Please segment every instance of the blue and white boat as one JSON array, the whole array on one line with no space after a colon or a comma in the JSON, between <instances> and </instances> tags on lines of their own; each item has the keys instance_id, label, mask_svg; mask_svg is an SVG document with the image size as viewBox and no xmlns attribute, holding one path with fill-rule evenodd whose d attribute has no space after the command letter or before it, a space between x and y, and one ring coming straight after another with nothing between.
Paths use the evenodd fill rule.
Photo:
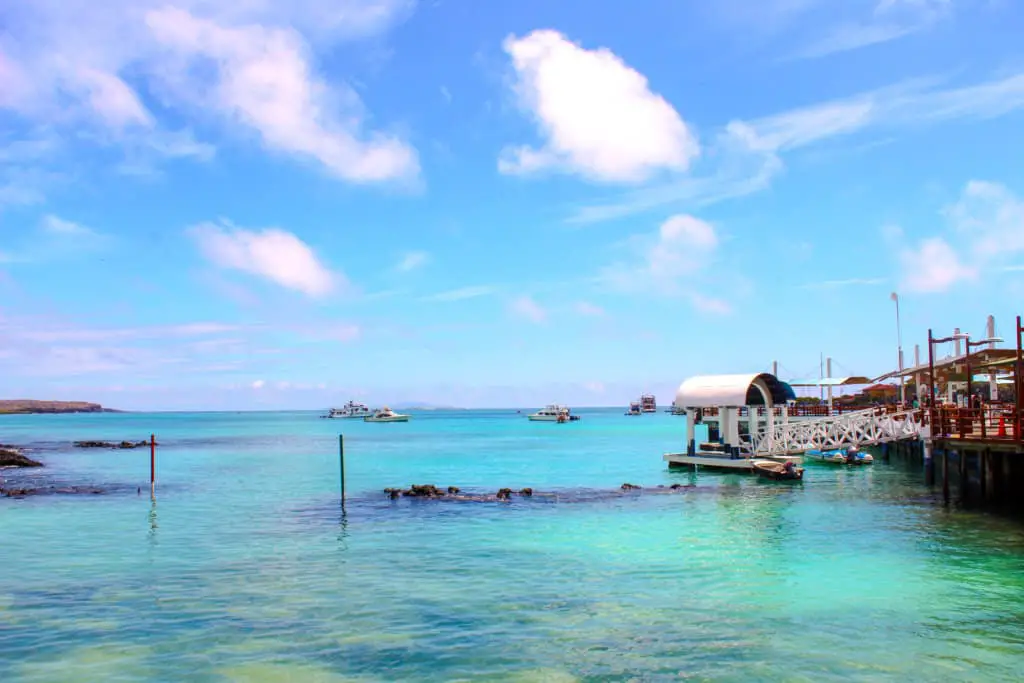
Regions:
<instances>
[{"instance_id":1,"label":"blue and white boat","mask_svg":"<svg viewBox=\"0 0 1024 683\"><path fill-rule=\"evenodd\" d=\"M855 464L860 465L873 463L873 456L867 453L861 451L855 447L850 448L830 449L812 449L805 452L805 458L814 461L837 464Z\"/></svg>"}]
</instances>

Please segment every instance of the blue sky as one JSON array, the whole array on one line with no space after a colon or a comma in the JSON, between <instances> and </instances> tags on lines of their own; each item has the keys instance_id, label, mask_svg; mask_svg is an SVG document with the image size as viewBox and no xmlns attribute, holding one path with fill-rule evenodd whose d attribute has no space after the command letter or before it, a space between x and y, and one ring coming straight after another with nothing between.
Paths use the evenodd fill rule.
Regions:
<instances>
[{"instance_id":1,"label":"blue sky","mask_svg":"<svg viewBox=\"0 0 1024 683\"><path fill-rule=\"evenodd\" d=\"M817 373L819 352L835 358L835 374L881 374L896 365L893 290L900 293L907 360L930 326L947 335L955 325L979 337L989 313L1007 338L1024 306L1024 168L1020 164L1024 101L1023 8L1006 0L769 0L483 3L467 0L292 0L42 0L0 5L0 395L94 401L129 409L319 408L354 397L373 402L425 401L463 406L617 405L649 389L667 404L679 382L692 374L767 370L778 359L785 379Z\"/></svg>"}]
</instances>

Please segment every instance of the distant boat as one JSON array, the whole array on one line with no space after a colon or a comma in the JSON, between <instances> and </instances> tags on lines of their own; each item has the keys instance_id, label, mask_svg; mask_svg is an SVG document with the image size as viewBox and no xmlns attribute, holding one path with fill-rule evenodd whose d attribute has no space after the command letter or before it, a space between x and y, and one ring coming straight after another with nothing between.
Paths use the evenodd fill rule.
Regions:
<instances>
[{"instance_id":1,"label":"distant boat","mask_svg":"<svg viewBox=\"0 0 1024 683\"><path fill-rule=\"evenodd\" d=\"M533 421L558 422L558 423L579 420L579 416L572 415L571 411L568 407L555 404L550 404L532 414L528 415L528 420Z\"/></svg>"},{"instance_id":2,"label":"distant boat","mask_svg":"<svg viewBox=\"0 0 1024 683\"><path fill-rule=\"evenodd\" d=\"M372 415L373 411L369 407L364 404L352 401L348 401L341 409L331 408L325 417L335 419L363 418Z\"/></svg>"},{"instance_id":3,"label":"distant boat","mask_svg":"<svg viewBox=\"0 0 1024 683\"><path fill-rule=\"evenodd\" d=\"M410 418L410 415L396 413L386 406L376 411L373 415L362 418L367 422L408 422Z\"/></svg>"},{"instance_id":4,"label":"distant boat","mask_svg":"<svg viewBox=\"0 0 1024 683\"><path fill-rule=\"evenodd\" d=\"M652 394L643 394L640 399L642 413L653 413L657 412L656 397Z\"/></svg>"},{"instance_id":5,"label":"distant boat","mask_svg":"<svg viewBox=\"0 0 1024 683\"><path fill-rule=\"evenodd\" d=\"M642 415L641 402L631 402L629 409L625 413L625 415L630 416L637 416Z\"/></svg>"}]
</instances>

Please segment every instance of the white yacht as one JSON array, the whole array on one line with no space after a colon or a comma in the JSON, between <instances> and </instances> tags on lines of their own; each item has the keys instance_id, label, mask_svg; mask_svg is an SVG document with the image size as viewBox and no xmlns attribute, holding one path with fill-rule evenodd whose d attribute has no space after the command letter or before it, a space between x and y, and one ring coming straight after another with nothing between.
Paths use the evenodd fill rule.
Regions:
<instances>
[{"instance_id":1,"label":"white yacht","mask_svg":"<svg viewBox=\"0 0 1024 683\"><path fill-rule=\"evenodd\" d=\"M411 417L406 414L400 414L396 413L386 406L372 414L363 418L365 422L408 422Z\"/></svg>"},{"instance_id":2,"label":"white yacht","mask_svg":"<svg viewBox=\"0 0 1024 683\"><path fill-rule=\"evenodd\" d=\"M578 420L580 416L575 416L571 414L571 410L565 406L554 404L550 404L535 413L529 415L528 420L533 421L562 422L567 422L571 420Z\"/></svg>"},{"instance_id":3,"label":"white yacht","mask_svg":"<svg viewBox=\"0 0 1024 683\"><path fill-rule=\"evenodd\" d=\"M364 404L352 401L348 401L341 409L331 408L327 417L330 418L363 418L372 415L373 411L369 407Z\"/></svg>"}]
</instances>

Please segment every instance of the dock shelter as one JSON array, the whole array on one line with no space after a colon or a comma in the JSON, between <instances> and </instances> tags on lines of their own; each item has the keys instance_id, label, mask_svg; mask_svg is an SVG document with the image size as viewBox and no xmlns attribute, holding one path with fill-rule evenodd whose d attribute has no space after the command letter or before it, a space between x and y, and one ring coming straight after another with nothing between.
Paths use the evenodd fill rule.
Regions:
<instances>
[{"instance_id":1,"label":"dock shelter","mask_svg":"<svg viewBox=\"0 0 1024 683\"><path fill-rule=\"evenodd\" d=\"M751 374L711 375L693 377L684 381L678 389L673 404L676 409L685 411L687 419L687 455L693 457L697 452L695 426L702 422L709 423L709 441L719 441L731 457L740 457L741 437L740 423L744 421L747 434L756 434L759 428L761 408L765 408L764 413L769 430L774 426L775 406L782 406L785 420L785 407L789 401L795 400L795 394L791 386L769 373L753 373Z\"/></svg>"}]
</instances>

